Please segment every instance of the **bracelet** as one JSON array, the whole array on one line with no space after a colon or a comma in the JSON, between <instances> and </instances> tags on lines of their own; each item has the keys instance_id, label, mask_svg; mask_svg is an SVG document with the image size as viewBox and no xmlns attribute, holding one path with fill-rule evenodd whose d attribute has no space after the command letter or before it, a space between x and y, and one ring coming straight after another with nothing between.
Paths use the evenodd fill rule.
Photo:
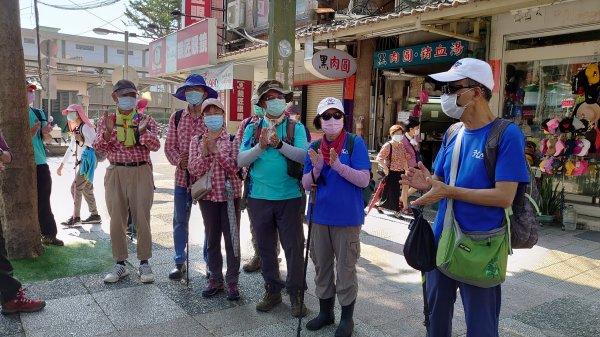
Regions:
<instances>
[{"instance_id":1,"label":"bracelet","mask_svg":"<svg viewBox=\"0 0 600 337\"><path fill-rule=\"evenodd\" d=\"M281 149L283 145L283 141L281 139L275 148L276 149Z\"/></svg>"}]
</instances>

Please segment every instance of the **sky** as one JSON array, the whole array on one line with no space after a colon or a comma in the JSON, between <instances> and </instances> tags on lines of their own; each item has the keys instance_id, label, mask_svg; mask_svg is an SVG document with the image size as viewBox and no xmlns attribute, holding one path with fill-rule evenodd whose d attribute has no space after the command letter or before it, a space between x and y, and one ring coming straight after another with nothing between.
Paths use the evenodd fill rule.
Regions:
<instances>
[{"instance_id":1,"label":"sky","mask_svg":"<svg viewBox=\"0 0 600 337\"><path fill-rule=\"evenodd\" d=\"M92 30L98 27L118 31L125 31L134 32L140 34L144 34L132 25L128 23L128 19L124 15L125 8L129 1L123 0L109 6L87 10L65 10L53 8L40 3L38 0L39 21L41 26L46 26L56 28L60 28L60 33L86 36L114 40L123 40L124 36L120 34L115 34L101 35L95 34ZM21 27L26 28L35 28L35 14L33 4L33 0L19 0L20 8L20 15ZM62 5L71 7L79 4L91 2L88 0L40 0L44 2L55 5ZM130 38L130 41L136 43L149 43L151 39L134 38Z\"/></svg>"}]
</instances>

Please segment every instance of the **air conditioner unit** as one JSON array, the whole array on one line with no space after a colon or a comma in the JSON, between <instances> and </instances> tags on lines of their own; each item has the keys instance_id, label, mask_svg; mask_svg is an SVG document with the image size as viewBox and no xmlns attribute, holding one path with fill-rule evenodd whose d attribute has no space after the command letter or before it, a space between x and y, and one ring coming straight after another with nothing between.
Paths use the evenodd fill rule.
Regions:
<instances>
[{"instance_id":1,"label":"air conditioner unit","mask_svg":"<svg viewBox=\"0 0 600 337\"><path fill-rule=\"evenodd\" d=\"M243 27L245 23L245 1L235 0L228 3L227 8L227 25L231 28L236 28Z\"/></svg>"}]
</instances>

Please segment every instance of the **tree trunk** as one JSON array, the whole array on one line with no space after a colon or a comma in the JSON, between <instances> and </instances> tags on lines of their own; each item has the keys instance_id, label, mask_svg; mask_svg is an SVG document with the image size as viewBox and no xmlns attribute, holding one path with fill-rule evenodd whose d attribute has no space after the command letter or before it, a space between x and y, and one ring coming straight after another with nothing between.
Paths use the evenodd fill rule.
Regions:
<instances>
[{"instance_id":1,"label":"tree trunk","mask_svg":"<svg viewBox=\"0 0 600 337\"><path fill-rule=\"evenodd\" d=\"M13 156L13 162L6 165L6 170L0 174L0 219L7 245L8 253L11 258L19 258L39 256L43 250L40 239L40 230L37 211L37 194L35 164L29 125L29 117L26 94L24 58L20 25L19 0L2 0L2 8L0 15L0 130L4 135L7 143L11 148Z\"/></svg>"}]
</instances>

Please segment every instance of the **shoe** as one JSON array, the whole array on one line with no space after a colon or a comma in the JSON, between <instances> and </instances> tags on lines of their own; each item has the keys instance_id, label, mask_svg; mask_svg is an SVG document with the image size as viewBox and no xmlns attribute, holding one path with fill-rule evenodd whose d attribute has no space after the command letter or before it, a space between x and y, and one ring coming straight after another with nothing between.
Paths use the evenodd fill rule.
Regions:
<instances>
[{"instance_id":1,"label":"shoe","mask_svg":"<svg viewBox=\"0 0 600 337\"><path fill-rule=\"evenodd\" d=\"M81 222L84 224L99 224L102 222L99 214L92 214L86 219Z\"/></svg>"},{"instance_id":2,"label":"shoe","mask_svg":"<svg viewBox=\"0 0 600 337\"><path fill-rule=\"evenodd\" d=\"M21 288L18 292L16 298L2 303L2 308L1 312L6 315L11 314L22 312L35 312L40 310L45 307L46 303L42 300L32 299L25 296L25 289Z\"/></svg>"},{"instance_id":3,"label":"shoe","mask_svg":"<svg viewBox=\"0 0 600 337\"><path fill-rule=\"evenodd\" d=\"M325 326L330 325L335 323L334 314L334 309L335 297L327 299L319 299L320 311L318 315L313 319L306 324L306 329L310 331L314 331L319 330Z\"/></svg>"},{"instance_id":4,"label":"shoe","mask_svg":"<svg viewBox=\"0 0 600 337\"><path fill-rule=\"evenodd\" d=\"M81 224L81 220L80 217L73 217L73 216L60 224L64 226L71 227L76 226Z\"/></svg>"},{"instance_id":5,"label":"shoe","mask_svg":"<svg viewBox=\"0 0 600 337\"><path fill-rule=\"evenodd\" d=\"M168 278L172 280L181 280L183 276L186 271L186 267L185 264L176 264L176 268L175 268L169 273Z\"/></svg>"},{"instance_id":6,"label":"shoe","mask_svg":"<svg viewBox=\"0 0 600 337\"><path fill-rule=\"evenodd\" d=\"M123 265L116 263L113 267L111 271L105 276L104 281L106 283L114 283L118 281L122 278L128 275L129 275L129 270Z\"/></svg>"},{"instance_id":7,"label":"shoe","mask_svg":"<svg viewBox=\"0 0 600 337\"><path fill-rule=\"evenodd\" d=\"M336 328L335 337L349 337L352 335L354 326L353 316L355 301L353 301L350 305L346 306L342 306L342 310L340 322L337 329Z\"/></svg>"},{"instance_id":8,"label":"shoe","mask_svg":"<svg viewBox=\"0 0 600 337\"><path fill-rule=\"evenodd\" d=\"M307 308L304 303L300 303L302 302L302 296L304 295L304 291L298 290L294 294L290 294L291 310L291 315L294 317L306 316L308 312Z\"/></svg>"},{"instance_id":9,"label":"shoe","mask_svg":"<svg viewBox=\"0 0 600 337\"><path fill-rule=\"evenodd\" d=\"M52 237L43 235L41 239L42 243L46 245L63 246L64 246L64 242L56 237L57 236Z\"/></svg>"},{"instance_id":10,"label":"shoe","mask_svg":"<svg viewBox=\"0 0 600 337\"><path fill-rule=\"evenodd\" d=\"M213 278L211 278L208 283L207 287L202 291L202 297L208 298L213 296L224 290L224 286L222 281L218 281L217 279Z\"/></svg>"},{"instance_id":11,"label":"shoe","mask_svg":"<svg viewBox=\"0 0 600 337\"><path fill-rule=\"evenodd\" d=\"M240 299L240 295L237 283L231 283L227 285L227 299L230 301L236 301Z\"/></svg>"},{"instance_id":12,"label":"shoe","mask_svg":"<svg viewBox=\"0 0 600 337\"><path fill-rule=\"evenodd\" d=\"M143 263L145 264L141 264L138 270L138 274L142 283L153 283L154 281L154 276L151 268L149 264L147 263Z\"/></svg>"},{"instance_id":13,"label":"shoe","mask_svg":"<svg viewBox=\"0 0 600 337\"><path fill-rule=\"evenodd\" d=\"M257 271L260 269L260 259L256 254L250 261L243 265L243 269L244 271L249 273Z\"/></svg>"},{"instance_id":14,"label":"shoe","mask_svg":"<svg viewBox=\"0 0 600 337\"><path fill-rule=\"evenodd\" d=\"M268 312L274 308L274 307L282 302L281 292L274 292L270 284L265 284L265 292L261 301L256 304L256 310L263 312Z\"/></svg>"}]
</instances>

